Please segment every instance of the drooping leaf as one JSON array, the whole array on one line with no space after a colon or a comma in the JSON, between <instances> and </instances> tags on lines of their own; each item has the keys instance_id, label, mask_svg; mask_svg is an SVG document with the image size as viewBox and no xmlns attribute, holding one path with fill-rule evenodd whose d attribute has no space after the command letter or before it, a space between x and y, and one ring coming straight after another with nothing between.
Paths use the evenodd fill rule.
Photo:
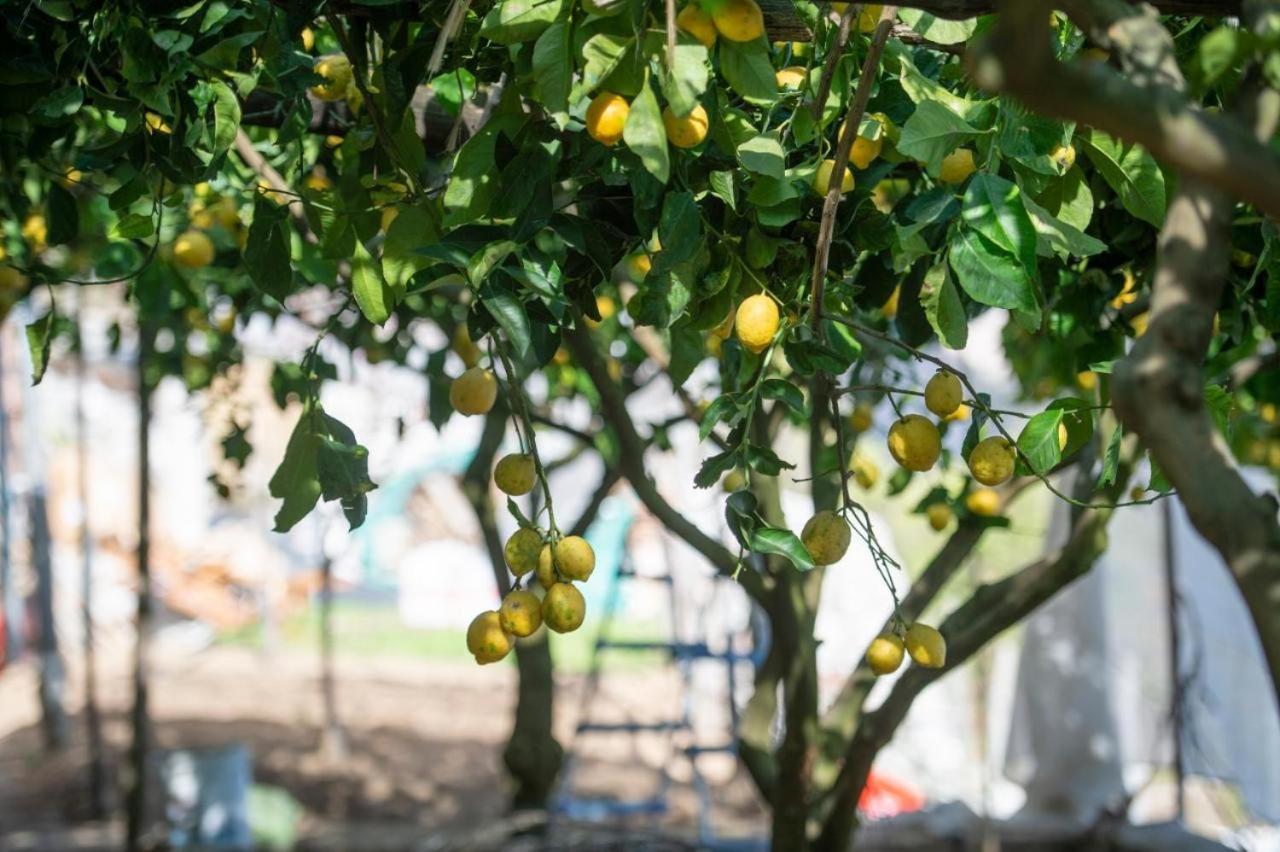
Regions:
<instances>
[{"instance_id":1,"label":"drooping leaf","mask_svg":"<svg viewBox=\"0 0 1280 852\"><path fill-rule=\"evenodd\" d=\"M290 238L287 207L273 202L262 192L255 197L253 217L248 233L243 255L245 266L256 287L282 302L293 290Z\"/></svg>"},{"instance_id":2,"label":"drooping leaf","mask_svg":"<svg viewBox=\"0 0 1280 852\"><path fill-rule=\"evenodd\" d=\"M959 293L951 277L950 268L943 262L930 269L923 279L920 294L920 299L926 318L941 342L950 349L963 349L967 342L968 322Z\"/></svg>"},{"instance_id":3,"label":"drooping leaf","mask_svg":"<svg viewBox=\"0 0 1280 852\"><path fill-rule=\"evenodd\" d=\"M753 530L749 537L751 549L758 553L780 555L789 560L797 570L808 571L814 567L813 559L799 538L790 530L766 526L760 526Z\"/></svg>"},{"instance_id":4,"label":"drooping leaf","mask_svg":"<svg viewBox=\"0 0 1280 852\"><path fill-rule=\"evenodd\" d=\"M352 291L358 306L367 320L377 325L384 323L389 317L396 304L396 295L385 279L380 263L374 259L358 239L354 244L351 266Z\"/></svg>"},{"instance_id":5,"label":"drooping leaf","mask_svg":"<svg viewBox=\"0 0 1280 852\"><path fill-rule=\"evenodd\" d=\"M669 180L670 164L667 139L661 116L661 108L650 86L646 83L633 101L624 128L624 140L628 148L638 156L647 171L659 182L664 184Z\"/></svg>"},{"instance_id":6,"label":"drooping leaf","mask_svg":"<svg viewBox=\"0 0 1280 852\"><path fill-rule=\"evenodd\" d=\"M1034 279L1038 277L1035 228L1024 204L1022 194L1016 185L996 175L980 172L969 180L964 196L962 216L964 222L992 243L1017 259L1027 274Z\"/></svg>"},{"instance_id":7,"label":"drooping leaf","mask_svg":"<svg viewBox=\"0 0 1280 852\"><path fill-rule=\"evenodd\" d=\"M1124 143L1098 130L1091 130L1077 137L1083 140L1083 148L1093 165L1116 193L1125 209L1135 216L1158 228L1163 225L1166 208L1166 187L1163 173L1153 157L1141 146Z\"/></svg>"}]
</instances>

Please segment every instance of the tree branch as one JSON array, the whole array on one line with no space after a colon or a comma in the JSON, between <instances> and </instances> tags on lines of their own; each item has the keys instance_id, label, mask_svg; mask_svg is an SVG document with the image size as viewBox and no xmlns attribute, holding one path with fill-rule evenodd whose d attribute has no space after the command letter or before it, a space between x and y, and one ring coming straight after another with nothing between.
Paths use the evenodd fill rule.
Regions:
<instances>
[{"instance_id":1,"label":"tree branch","mask_svg":"<svg viewBox=\"0 0 1280 852\"><path fill-rule=\"evenodd\" d=\"M707 535L663 498L644 467L645 442L636 431L620 390L609 376L606 366L588 332L578 327L565 332L564 340L575 360L587 373L599 393L601 417L613 428L619 443L619 468L644 506L669 530L708 560L722 575L731 576L737 573L737 578L749 596L759 602L765 595L764 578L749 567L737 572L739 565L732 553L716 540Z\"/></svg>"},{"instance_id":2,"label":"tree branch","mask_svg":"<svg viewBox=\"0 0 1280 852\"><path fill-rule=\"evenodd\" d=\"M1046 17L1041 6L1016 0L1003 0L998 22L988 37L972 45L968 55L971 75L977 84L991 91L1010 94L1041 114L1084 124L1145 147L1156 158L1188 176L1205 181L1275 217L1280 216L1280 160L1236 120L1204 111L1168 85L1141 85L1101 65L1058 62L1052 54ZM1111 22L1106 31L1140 35L1146 42L1116 40L1118 46L1136 53L1157 54L1167 63L1173 56L1173 45L1164 27L1136 27L1131 20ZM1227 13L1226 4L1218 4L1217 14ZM1105 26L1106 15L1098 15Z\"/></svg>"},{"instance_id":3,"label":"tree branch","mask_svg":"<svg viewBox=\"0 0 1280 852\"><path fill-rule=\"evenodd\" d=\"M1204 403L1203 363L1212 335L1213 317L1221 302L1228 269L1232 204L1224 194L1195 179L1184 179L1170 205L1158 247L1158 266L1153 284L1148 331L1113 369L1113 395L1116 411L1126 425L1141 436L1166 477L1178 489L1193 526L1220 552L1241 592L1254 620L1280 703L1280 528L1275 497L1255 494L1241 476ZM1275 127L1275 102L1256 108L1259 138L1269 138ZM1266 90L1259 97L1273 102L1277 93Z\"/></svg>"},{"instance_id":4,"label":"tree branch","mask_svg":"<svg viewBox=\"0 0 1280 852\"><path fill-rule=\"evenodd\" d=\"M844 763L831 790L831 800L840 804L827 817L815 848L821 850L846 850L856 823L856 794L863 789L876 754L893 736L917 696L929 685L967 661L974 653L1029 614L1063 588L1088 571L1107 546L1106 527L1114 510L1107 508L1085 510L1080 513L1065 545L1003 580L979 587L939 628L947 643L947 664L939 670L913 666L901 676L882 705L862 717L845 754ZM1127 480L1127 472L1117 479L1119 489Z\"/></svg>"}]
</instances>

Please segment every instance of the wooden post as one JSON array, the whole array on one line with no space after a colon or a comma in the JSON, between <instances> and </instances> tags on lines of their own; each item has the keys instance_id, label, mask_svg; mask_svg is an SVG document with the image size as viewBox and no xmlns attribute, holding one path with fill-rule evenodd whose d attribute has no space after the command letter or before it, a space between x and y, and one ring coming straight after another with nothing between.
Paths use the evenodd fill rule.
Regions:
<instances>
[{"instance_id":1,"label":"wooden post","mask_svg":"<svg viewBox=\"0 0 1280 852\"><path fill-rule=\"evenodd\" d=\"M147 363L151 349L153 331L144 320L140 320L138 362L137 367L139 412L138 433L138 527L137 558L138 576L136 630L137 635L134 658L134 703L132 711L133 739L129 753L131 774L127 798L126 848L131 852L139 852L143 848L148 792L148 770L150 743L150 724L148 712L149 650L152 624L151 581L149 558L150 519L149 430L151 418L151 389L147 373Z\"/></svg>"},{"instance_id":2,"label":"wooden post","mask_svg":"<svg viewBox=\"0 0 1280 852\"><path fill-rule=\"evenodd\" d=\"M86 369L83 342L83 297L78 300L75 348L75 412L78 465L77 470L80 510L82 561L81 589L82 603L82 625L86 733L89 752L89 807L91 816L97 820L105 817L105 776L100 714L96 694L97 675L92 610L92 537L89 520L88 434L84 400Z\"/></svg>"}]
</instances>

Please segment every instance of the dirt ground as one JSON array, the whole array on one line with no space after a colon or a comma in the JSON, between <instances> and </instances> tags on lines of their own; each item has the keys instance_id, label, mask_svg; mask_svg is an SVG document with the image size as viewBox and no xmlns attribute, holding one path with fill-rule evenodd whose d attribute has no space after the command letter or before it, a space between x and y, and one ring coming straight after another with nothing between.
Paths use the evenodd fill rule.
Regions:
<instances>
[{"instance_id":1,"label":"dirt ground","mask_svg":"<svg viewBox=\"0 0 1280 852\"><path fill-rule=\"evenodd\" d=\"M197 653L161 657L155 661L151 704L158 749L214 747L243 742L252 753L254 782L284 789L303 806L299 847L322 849L496 848L543 847L543 842L512 840L521 830L545 824L544 815L509 816L501 755L513 709L515 670L511 664L485 667L439 660L340 659L337 665L338 715L344 729L345 755L335 754L323 731L317 659L298 652L263 653L245 648L215 646ZM25 662L0 673L0 849L113 846L120 824L89 823L87 753L77 669L68 672L70 742L60 754L48 755L41 746L35 665ZM580 745L576 777L584 789L641 797L659 778L653 769L671 756L671 742L612 734ZM671 809L658 825L630 826L623 837L596 828L564 827L555 848L684 848L697 827L697 806L683 757L672 760ZM110 809L119 814L122 770L131 733L128 718L131 696L127 654L104 660L99 692L107 744ZM613 674L602 683L603 707L629 708L621 718L645 722L645 714L679 701L678 684L671 670L659 668ZM718 831L739 836L762 835L767 825L748 781L727 757L718 765L704 766L719 800L715 811ZM584 678L564 677L558 691L557 737L568 746L575 725Z\"/></svg>"}]
</instances>

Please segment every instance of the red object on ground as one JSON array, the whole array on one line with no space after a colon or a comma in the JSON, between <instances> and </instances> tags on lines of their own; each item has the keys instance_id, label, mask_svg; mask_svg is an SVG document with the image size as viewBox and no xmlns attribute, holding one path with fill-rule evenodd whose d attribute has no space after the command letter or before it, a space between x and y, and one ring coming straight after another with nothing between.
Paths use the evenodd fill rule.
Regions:
<instances>
[{"instance_id":1,"label":"red object on ground","mask_svg":"<svg viewBox=\"0 0 1280 852\"><path fill-rule=\"evenodd\" d=\"M858 809L867 819L875 820L920 810L924 804L924 797L906 784L872 771L869 776L858 802Z\"/></svg>"}]
</instances>

